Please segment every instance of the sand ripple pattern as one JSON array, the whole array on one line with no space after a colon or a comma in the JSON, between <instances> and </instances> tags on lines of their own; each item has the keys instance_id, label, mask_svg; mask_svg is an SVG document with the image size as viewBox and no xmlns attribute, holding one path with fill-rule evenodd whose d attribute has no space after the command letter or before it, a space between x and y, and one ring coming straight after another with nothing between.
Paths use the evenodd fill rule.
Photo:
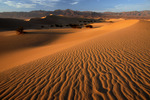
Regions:
<instances>
[{"instance_id":1,"label":"sand ripple pattern","mask_svg":"<svg viewBox=\"0 0 150 100\"><path fill-rule=\"evenodd\" d=\"M73 47L38 60L27 64L22 65L10 70L0 73L0 99L5 100L68 100L127 100L150 100L150 38L150 28L142 25L146 24L150 25L149 23L143 22L139 22L139 23L129 28L124 29L92 39Z\"/></svg>"}]
</instances>

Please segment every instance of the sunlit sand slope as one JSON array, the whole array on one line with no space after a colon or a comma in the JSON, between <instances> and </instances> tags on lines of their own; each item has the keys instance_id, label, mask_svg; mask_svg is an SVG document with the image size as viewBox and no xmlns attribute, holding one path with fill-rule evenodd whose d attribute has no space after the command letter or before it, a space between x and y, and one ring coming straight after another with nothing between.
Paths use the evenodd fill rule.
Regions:
<instances>
[{"instance_id":1,"label":"sunlit sand slope","mask_svg":"<svg viewBox=\"0 0 150 100\"><path fill-rule=\"evenodd\" d=\"M95 25L99 25L104 26L100 28L86 29L55 29L35 30L27 30L27 34L17 36L15 31L10 31L0 32L0 57L0 72L7 70L16 66L24 64L38 59L54 53L62 50L79 44L83 42L83 41L87 41L92 38L98 37L99 35L106 34L106 33L129 27L134 24L138 22L138 20L125 20L115 23L98 23Z\"/></svg>"},{"instance_id":2,"label":"sunlit sand slope","mask_svg":"<svg viewBox=\"0 0 150 100\"><path fill-rule=\"evenodd\" d=\"M7 99L14 100L12 99L20 100L24 99L25 100L59 100L57 99L64 100L94 100L128 100L148 100L150 97L150 27L150 22L141 21L131 26L120 30L118 30L92 38L77 45L69 48L65 50L60 51L51 55L29 63L0 73L0 99L9 100Z\"/></svg>"}]
</instances>

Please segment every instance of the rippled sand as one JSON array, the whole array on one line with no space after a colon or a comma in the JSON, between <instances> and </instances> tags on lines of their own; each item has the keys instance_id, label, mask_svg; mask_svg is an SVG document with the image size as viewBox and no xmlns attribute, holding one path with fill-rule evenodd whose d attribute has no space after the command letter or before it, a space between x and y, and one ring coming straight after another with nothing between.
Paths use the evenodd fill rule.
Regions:
<instances>
[{"instance_id":1,"label":"rippled sand","mask_svg":"<svg viewBox=\"0 0 150 100\"><path fill-rule=\"evenodd\" d=\"M4 70L0 74L0 99L8 100L8 99L12 100L16 99L17 100L37 100L58 100L56 99L65 100L67 99L72 100L118 100L148 100L150 97L150 27L150 22L146 21L130 20L125 20L110 24L109 24L99 28L84 30L81 31L63 35L57 39L46 46L27 49L21 50L19 55L26 58L26 60L19 60L19 56L17 59L18 63L14 63L10 61L8 61L10 64L16 65L18 64L20 66L13 66L10 68L4 61L3 65L6 67L1 66L0 68ZM9 53L10 59L13 59L13 53ZM8 60L7 56L3 55L5 56L2 60ZM16 55L18 53L14 52Z\"/></svg>"}]
</instances>

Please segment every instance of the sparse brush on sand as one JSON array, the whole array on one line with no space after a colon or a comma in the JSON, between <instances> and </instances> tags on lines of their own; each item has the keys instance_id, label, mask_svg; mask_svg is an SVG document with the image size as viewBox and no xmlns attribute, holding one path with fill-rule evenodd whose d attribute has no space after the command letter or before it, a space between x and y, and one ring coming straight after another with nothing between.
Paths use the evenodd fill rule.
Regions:
<instances>
[{"instance_id":1,"label":"sparse brush on sand","mask_svg":"<svg viewBox=\"0 0 150 100\"><path fill-rule=\"evenodd\" d=\"M24 34L24 28L21 26L17 28L16 31L16 32L18 35L23 34Z\"/></svg>"},{"instance_id":2,"label":"sparse brush on sand","mask_svg":"<svg viewBox=\"0 0 150 100\"><path fill-rule=\"evenodd\" d=\"M63 34L51 32L49 34L48 30L39 30L32 34L28 34L20 37L24 42L28 41L28 44L35 39L27 40L27 36L32 35L32 38L36 37L40 40L42 35L43 36L42 40L44 40L51 36L57 35L60 38L57 38L52 41L45 41L46 45L31 46L27 48L17 49L16 51L10 52L5 54L0 57L0 69L2 69L0 73L0 99L5 100L59 100L103 100L149 100L150 96L150 29L150 22L146 21L132 20L126 20L114 21L113 19L114 23L96 23L96 26L92 25L97 28L78 30L70 33L70 29L67 35L65 32ZM6 36L1 32L0 38L12 39L16 36ZM30 30L31 33L36 30ZM4 46L2 43L0 46ZM62 33L63 29L60 30ZM20 45L19 43L16 45Z\"/></svg>"}]
</instances>

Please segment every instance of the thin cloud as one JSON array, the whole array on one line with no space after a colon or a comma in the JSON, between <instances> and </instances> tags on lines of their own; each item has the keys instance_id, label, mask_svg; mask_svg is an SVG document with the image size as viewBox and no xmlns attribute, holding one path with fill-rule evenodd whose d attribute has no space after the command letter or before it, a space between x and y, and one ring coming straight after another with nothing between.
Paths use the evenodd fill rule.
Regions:
<instances>
[{"instance_id":1,"label":"thin cloud","mask_svg":"<svg viewBox=\"0 0 150 100\"><path fill-rule=\"evenodd\" d=\"M79 3L80 2L76 1L72 3L69 4L74 5L75 5Z\"/></svg>"},{"instance_id":2,"label":"thin cloud","mask_svg":"<svg viewBox=\"0 0 150 100\"><path fill-rule=\"evenodd\" d=\"M150 10L150 4L129 4L123 5L125 4L119 4L121 5L116 5L114 8L114 10L121 11L131 11L131 9L134 10L146 10L144 9Z\"/></svg>"},{"instance_id":3,"label":"thin cloud","mask_svg":"<svg viewBox=\"0 0 150 100\"><path fill-rule=\"evenodd\" d=\"M31 0L32 3L46 6L50 7L54 7L60 0Z\"/></svg>"},{"instance_id":4,"label":"thin cloud","mask_svg":"<svg viewBox=\"0 0 150 100\"><path fill-rule=\"evenodd\" d=\"M7 1L3 3L5 4L12 7L19 8L33 8L37 5L34 4L22 3L19 2L17 3L13 1Z\"/></svg>"}]
</instances>

